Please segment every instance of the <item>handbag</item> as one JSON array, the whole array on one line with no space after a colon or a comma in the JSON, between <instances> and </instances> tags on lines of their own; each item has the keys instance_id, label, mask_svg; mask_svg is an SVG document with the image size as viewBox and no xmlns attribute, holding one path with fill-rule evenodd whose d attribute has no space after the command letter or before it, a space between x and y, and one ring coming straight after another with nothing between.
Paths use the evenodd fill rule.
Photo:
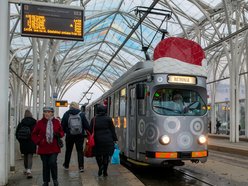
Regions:
<instances>
[{"instance_id":1,"label":"handbag","mask_svg":"<svg viewBox=\"0 0 248 186\"><path fill-rule=\"evenodd\" d=\"M111 158L111 164L120 164L120 158L119 153L120 155L120 150L117 144L115 144L115 147L114 152Z\"/></svg>"},{"instance_id":2,"label":"handbag","mask_svg":"<svg viewBox=\"0 0 248 186\"><path fill-rule=\"evenodd\" d=\"M91 134L89 131L85 131L87 132L87 139L84 151L84 156L87 157L93 157L93 147L95 146L94 135L95 119L94 117L93 124L93 130Z\"/></svg>"},{"instance_id":3,"label":"handbag","mask_svg":"<svg viewBox=\"0 0 248 186\"><path fill-rule=\"evenodd\" d=\"M57 137L57 145L61 148L64 146L63 141L58 135Z\"/></svg>"}]
</instances>

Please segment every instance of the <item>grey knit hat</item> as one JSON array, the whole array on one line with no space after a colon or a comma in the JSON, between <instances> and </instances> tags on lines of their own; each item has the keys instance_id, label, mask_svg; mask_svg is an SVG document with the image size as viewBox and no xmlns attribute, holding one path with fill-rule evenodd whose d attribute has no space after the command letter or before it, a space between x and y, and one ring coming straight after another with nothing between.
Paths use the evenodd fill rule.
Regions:
<instances>
[{"instance_id":1,"label":"grey knit hat","mask_svg":"<svg viewBox=\"0 0 248 186\"><path fill-rule=\"evenodd\" d=\"M48 111L54 112L54 111L53 107L48 106L44 106L46 107L43 107L43 112Z\"/></svg>"}]
</instances>

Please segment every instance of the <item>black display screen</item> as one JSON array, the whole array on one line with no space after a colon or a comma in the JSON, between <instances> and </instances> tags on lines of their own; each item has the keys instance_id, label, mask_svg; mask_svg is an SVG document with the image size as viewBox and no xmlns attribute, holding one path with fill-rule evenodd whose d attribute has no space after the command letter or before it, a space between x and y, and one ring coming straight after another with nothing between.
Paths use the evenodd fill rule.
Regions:
<instances>
[{"instance_id":1,"label":"black display screen","mask_svg":"<svg viewBox=\"0 0 248 186\"><path fill-rule=\"evenodd\" d=\"M59 7L45 6L29 4L22 4L22 20L21 35L25 36L34 37L46 37L56 39L82 40L83 40L83 25L84 17L83 10L77 9L61 8Z\"/></svg>"}]
</instances>

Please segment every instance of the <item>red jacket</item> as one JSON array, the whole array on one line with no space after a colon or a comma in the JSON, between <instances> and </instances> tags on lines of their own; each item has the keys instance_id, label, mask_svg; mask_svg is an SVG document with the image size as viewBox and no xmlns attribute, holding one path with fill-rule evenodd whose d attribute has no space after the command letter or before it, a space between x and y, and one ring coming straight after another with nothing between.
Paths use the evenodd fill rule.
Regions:
<instances>
[{"instance_id":1,"label":"red jacket","mask_svg":"<svg viewBox=\"0 0 248 186\"><path fill-rule=\"evenodd\" d=\"M43 117L42 119L37 121L36 125L32 133L32 139L34 143L38 145L37 154L44 154L61 153L60 148L57 144L57 140L55 136L53 137L53 141L51 144L47 143L46 138L46 133L47 119ZM52 119L53 125L53 133L59 134L61 138L64 136L64 132L61 125L59 120L54 118Z\"/></svg>"}]
</instances>

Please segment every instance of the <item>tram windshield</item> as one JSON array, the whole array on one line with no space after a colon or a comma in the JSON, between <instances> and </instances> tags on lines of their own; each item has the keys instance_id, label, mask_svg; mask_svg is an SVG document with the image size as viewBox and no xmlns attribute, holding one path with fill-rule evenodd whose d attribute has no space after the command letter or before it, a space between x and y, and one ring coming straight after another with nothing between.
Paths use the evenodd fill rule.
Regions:
<instances>
[{"instance_id":1,"label":"tram windshield","mask_svg":"<svg viewBox=\"0 0 248 186\"><path fill-rule=\"evenodd\" d=\"M162 88L157 90L153 96L152 107L155 112L162 115L170 115L197 116L201 116L207 113L207 109L206 105L203 100L197 92L192 90L173 89L171 88Z\"/></svg>"}]
</instances>

